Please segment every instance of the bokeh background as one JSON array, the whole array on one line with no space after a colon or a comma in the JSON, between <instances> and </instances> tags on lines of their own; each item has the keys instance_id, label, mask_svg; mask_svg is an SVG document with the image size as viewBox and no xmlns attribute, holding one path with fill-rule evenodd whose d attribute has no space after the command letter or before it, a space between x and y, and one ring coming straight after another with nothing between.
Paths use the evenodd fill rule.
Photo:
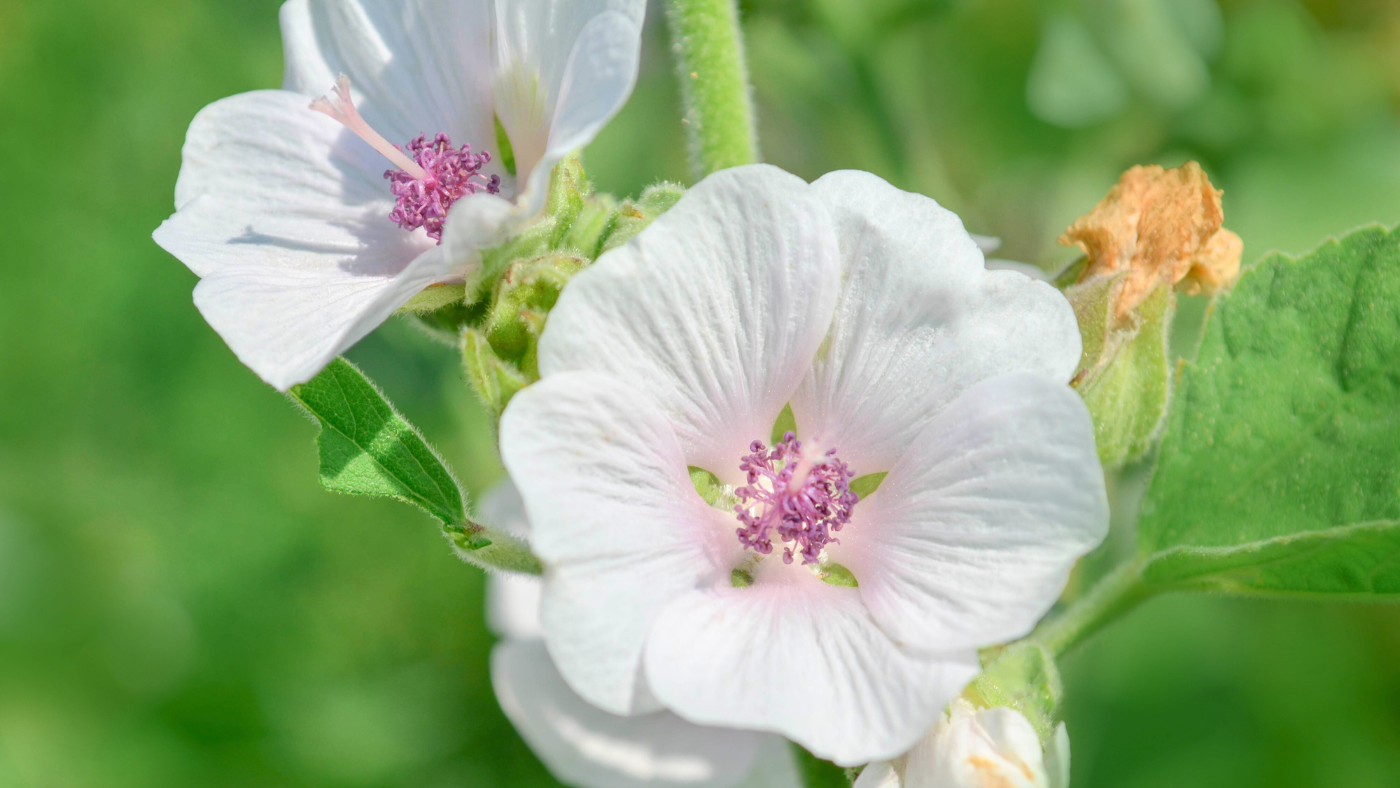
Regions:
<instances>
[{"instance_id":1,"label":"bokeh background","mask_svg":"<svg viewBox=\"0 0 1400 788\"><path fill-rule=\"evenodd\" d=\"M222 786L529 786L554 784L500 714L489 688L481 574L453 559L429 518L393 502L337 497L318 488L312 425L235 360L190 304L194 276L150 241L150 233L170 212L183 132L198 108L227 94L280 85L279 0L0 0L0 787ZM971 230L1005 238L1001 255L1054 268L1072 256L1054 243L1061 228L1094 204L1127 165L1200 160L1226 194L1226 223L1245 239L1247 261L1275 248L1297 253L1361 223L1400 221L1400 5L1384 0L747 0L742 4L766 158L808 178L845 166L871 170L958 210ZM1400 786L1400 608L1174 596L1153 601L1065 661L1076 787ZM500 478L489 424L462 383L452 352L394 320L351 353L441 448L474 493ZM599 187L630 195L657 178L686 179L685 153L663 24L652 15L640 83L632 102L585 154ZM1130 549L1132 534L1118 533L1108 551Z\"/></svg>"}]
</instances>

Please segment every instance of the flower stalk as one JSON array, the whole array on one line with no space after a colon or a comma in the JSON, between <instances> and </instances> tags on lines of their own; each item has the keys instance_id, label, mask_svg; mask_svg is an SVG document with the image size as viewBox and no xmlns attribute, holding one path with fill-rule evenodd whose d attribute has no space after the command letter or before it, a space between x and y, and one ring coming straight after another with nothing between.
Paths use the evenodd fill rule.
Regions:
<instances>
[{"instance_id":1,"label":"flower stalk","mask_svg":"<svg viewBox=\"0 0 1400 788\"><path fill-rule=\"evenodd\" d=\"M1042 622L1025 640L1043 647L1057 659L1102 627L1127 612L1152 595L1154 590L1144 583L1142 576L1142 562L1135 559L1122 564L1100 580L1088 593L1073 603L1061 613Z\"/></svg>"},{"instance_id":2,"label":"flower stalk","mask_svg":"<svg viewBox=\"0 0 1400 788\"><path fill-rule=\"evenodd\" d=\"M526 542L504 531L466 520L463 524L446 525L443 529L444 535L462 560L487 570L497 570L528 575L542 575L543 567Z\"/></svg>"},{"instance_id":3,"label":"flower stalk","mask_svg":"<svg viewBox=\"0 0 1400 788\"><path fill-rule=\"evenodd\" d=\"M735 0L670 0L667 17L683 98L692 172L697 181L716 171L758 161L758 149L747 70Z\"/></svg>"}]
</instances>

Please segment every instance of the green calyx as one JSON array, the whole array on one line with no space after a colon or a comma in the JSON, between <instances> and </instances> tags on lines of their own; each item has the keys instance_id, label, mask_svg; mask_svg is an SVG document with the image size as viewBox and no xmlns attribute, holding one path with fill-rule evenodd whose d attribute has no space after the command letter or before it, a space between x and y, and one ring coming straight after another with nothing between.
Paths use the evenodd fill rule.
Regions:
<instances>
[{"instance_id":1,"label":"green calyx","mask_svg":"<svg viewBox=\"0 0 1400 788\"><path fill-rule=\"evenodd\" d=\"M1007 646L988 649L983 652L984 669L964 691L964 697L978 707L1009 707L1022 714L1032 725L1043 743L1051 739L1058 721L1057 710L1063 696L1063 686L1053 657L1047 649L1037 643L1024 641Z\"/></svg>"},{"instance_id":2,"label":"green calyx","mask_svg":"<svg viewBox=\"0 0 1400 788\"><path fill-rule=\"evenodd\" d=\"M461 349L463 360L463 368L470 386L484 405L498 418L513 395L533 381L514 364L498 357L492 349L484 331L478 328L466 328L461 331Z\"/></svg>"},{"instance_id":3,"label":"green calyx","mask_svg":"<svg viewBox=\"0 0 1400 788\"><path fill-rule=\"evenodd\" d=\"M497 357L513 364L532 380L538 378L537 349L547 314L554 305L567 282L588 264L588 260L568 252L552 252L537 258L520 260L511 264L498 282L483 328L490 347Z\"/></svg>"},{"instance_id":4,"label":"green calyx","mask_svg":"<svg viewBox=\"0 0 1400 788\"><path fill-rule=\"evenodd\" d=\"M597 255L622 245L644 229L660 215L675 205L684 194L683 186L667 182L661 182L646 188L639 199L624 201L609 218L609 223L600 237L596 250Z\"/></svg>"},{"instance_id":5,"label":"green calyx","mask_svg":"<svg viewBox=\"0 0 1400 788\"><path fill-rule=\"evenodd\" d=\"M1115 316L1115 305L1128 274L1097 277L1069 287L1064 292L1076 312L1084 349L1072 383L1088 407L1094 423L1096 443L1101 462L1107 467L1116 467L1143 456L1157 441L1164 425L1171 386L1168 344L1176 297L1168 286L1159 286L1126 319Z\"/></svg>"},{"instance_id":6,"label":"green calyx","mask_svg":"<svg viewBox=\"0 0 1400 788\"><path fill-rule=\"evenodd\" d=\"M733 493L733 489L719 480L717 476L711 472L691 465L688 470L691 482L697 493L709 506L726 511L732 512L737 500Z\"/></svg>"},{"instance_id":7,"label":"green calyx","mask_svg":"<svg viewBox=\"0 0 1400 788\"><path fill-rule=\"evenodd\" d=\"M595 193L577 156L559 163L552 174L543 217L499 246L482 250L480 268L466 283L429 287L410 301L400 312L414 315L431 334L460 347L469 386L498 418L514 393L538 379L538 344L549 314L569 280L608 250L624 244L680 199L683 188L663 181L645 190L639 199L619 201L610 195Z\"/></svg>"}]
</instances>

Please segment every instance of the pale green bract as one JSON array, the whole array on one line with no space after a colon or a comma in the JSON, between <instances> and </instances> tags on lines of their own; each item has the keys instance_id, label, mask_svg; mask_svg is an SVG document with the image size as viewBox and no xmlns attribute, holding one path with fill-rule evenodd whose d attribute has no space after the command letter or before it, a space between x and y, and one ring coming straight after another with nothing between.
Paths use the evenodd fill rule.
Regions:
<instances>
[{"instance_id":1,"label":"pale green bract","mask_svg":"<svg viewBox=\"0 0 1400 788\"><path fill-rule=\"evenodd\" d=\"M1400 235L1374 226L1329 242L1300 259L1275 253L1247 270L1232 293L1217 300L1195 363L1183 367L1155 475L1146 497L1139 527L1143 579L1151 586L1182 587L1240 593L1277 593L1372 598L1400 593L1400 330Z\"/></svg>"}]
</instances>

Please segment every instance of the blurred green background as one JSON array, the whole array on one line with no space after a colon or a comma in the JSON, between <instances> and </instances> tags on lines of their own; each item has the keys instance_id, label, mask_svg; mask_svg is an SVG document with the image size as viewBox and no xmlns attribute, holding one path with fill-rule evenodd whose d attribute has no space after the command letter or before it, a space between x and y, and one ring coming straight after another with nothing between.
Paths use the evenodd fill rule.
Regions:
<instances>
[{"instance_id":1,"label":"blurred green background","mask_svg":"<svg viewBox=\"0 0 1400 788\"><path fill-rule=\"evenodd\" d=\"M184 129L198 108L222 96L281 83L275 0L6 0L0 2L0 629L0 786L524 786L553 784L498 711L488 685L481 574L453 559L429 518L391 502L337 497L318 488L312 425L235 360L190 304L194 276L150 241L150 233L170 212ZM808 178L845 166L871 170L960 211L971 230L1005 238L1004 256L1053 268L1071 257L1054 239L1133 163L1200 161L1226 193L1226 223L1245 239L1247 262L1273 248L1297 253L1361 223L1400 221L1400 6L1386 0L961 0L751 0L742 4L766 157ZM1075 786L1400 786L1400 608L1177 597L1154 600L1066 661ZM462 384L452 352L394 320L351 353L442 449L474 493L500 478L489 425ZM685 179L685 156L664 31L653 14L640 83L630 105L585 154L600 187L628 195L656 178ZM1131 534L1119 534L1108 550L1130 548Z\"/></svg>"}]
</instances>

